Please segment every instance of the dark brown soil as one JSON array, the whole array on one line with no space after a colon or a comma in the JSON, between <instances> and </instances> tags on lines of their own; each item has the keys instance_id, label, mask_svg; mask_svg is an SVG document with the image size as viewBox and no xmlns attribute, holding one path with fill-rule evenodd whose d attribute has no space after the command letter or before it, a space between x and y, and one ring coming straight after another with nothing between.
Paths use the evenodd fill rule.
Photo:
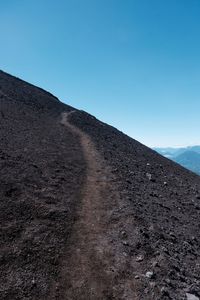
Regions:
<instances>
[{"instance_id":1,"label":"dark brown soil","mask_svg":"<svg viewBox=\"0 0 200 300\"><path fill-rule=\"evenodd\" d=\"M44 299L48 293L50 286L58 277L63 256L66 250L67 241L70 235L75 216L76 207L80 200L81 187L85 177L85 165L79 139L60 124L60 107L51 109L39 107L43 102L47 104L55 101L53 97L35 88L4 74L0 74L1 97L0 102L0 224L0 299L12 300L17 299ZM27 94L33 99L38 99L29 104ZM70 110L66 105L64 110ZM24 96L27 101L22 101Z\"/></svg>"},{"instance_id":2,"label":"dark brown soil","mask_svg":"<svg viewBox=\"0 0 200 300\"><path fill-rule=\"evenodd\" d=\"M169 299L178 300L187 299L187 293L200 298L200 177L172 162L115 129L101 122L84 112L76 110L62 103L51 94L0 71L0 240L0 299L12 300L19 299L78 299L92 300L128 299Z\"/></svg>"},{"instance_id":3,"label":"dark brown soil","mask_svg":"<svg viewBox=\"0 0 200 300\"><path fill-rule=\"evenodd\" d=\"M127 277L134 283L137 296L128 299L186 299L186 293L190 293L200 298L200 177L165 158L110 126L101 122L84 112L77 112L71 116L70 121L90 136L104 159L111 168L116 180L115 184L118 188L121 200L124 205L124 209L114 215L110 223L120 219L131 219L130 226L125 224L123 231L127 233L126 242L124 250L130 258L130 262L122 276ZM154 272L151 280L145 276L146 272ZM137 261L142 256L141 262ZM135 280L133 275L137 274Z\"/></svg>"}]
</instances>

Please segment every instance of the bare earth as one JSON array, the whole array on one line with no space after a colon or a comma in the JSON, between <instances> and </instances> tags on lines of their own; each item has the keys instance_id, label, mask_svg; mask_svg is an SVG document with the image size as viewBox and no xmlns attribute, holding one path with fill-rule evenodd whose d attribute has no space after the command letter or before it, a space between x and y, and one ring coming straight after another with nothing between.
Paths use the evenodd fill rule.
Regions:
<instances>
[{"instance_id":1,"label":"bare earth","mask_svg":"<svg viewBox=\"0 0 200 300\"><path fill-rule=\"evenodd\" d=\"M50 93L0 71L0 300L160 300L200 300L200 177L165 158L114 128L98 120L92 116L62 103Z\"/></svg>"},{"instance_id":2,"label":"bare earth","mask_svg":"<svg viewBox=\"0 0 200 300\"><path fill-rule=\"evenodd\" d=\"M62 299L112 299L116 297L120 299L134 299L134 284L127 281L126 275L120 278L120 273L125 267L127 263L127 256L123 249L122 245L123 233L125 236L125 229L127 220L122 220L113 222L113 216L123 209L119 196L114 183L115 179L109 168L96 149L89 136L73 125L69 123L68 116L76 112L73 111L69 113L63 113L61 123L73 132L72 133L80 138L85 160L87 163L87 172L85 185L82 192L82 200L80 208L77 214L77 219L74 225L67 257L63 271L63 279L66 275L66 289Z\"/></svg>"}]
</instances>

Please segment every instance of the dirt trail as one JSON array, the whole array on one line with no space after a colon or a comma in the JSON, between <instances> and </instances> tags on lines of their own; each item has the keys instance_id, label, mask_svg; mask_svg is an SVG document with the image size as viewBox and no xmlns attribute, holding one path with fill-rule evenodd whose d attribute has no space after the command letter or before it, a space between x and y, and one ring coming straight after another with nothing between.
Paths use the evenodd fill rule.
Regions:
<instances>
[{"instance_id":1,"label":"dirt trail","mask_svg":"<svg viewBox=\"0 0 200 300\"><path fill-rule=\"evenodd\" d=\"M96 150L89 136L68 122L69 117L73 112L68 113L63 113L61 123L69 129L80 138L87 166L87 176L84 188L82 194L82 202L74 226L66 261L63 270L63 275L66 281L66 287L64 299L123 299L135 299L133 292L133 283L125 282L125 271L128 257L124 250L124 246L120 234L125 235L124 226L124 220L120 221L115 217L123 208L120 204L120 199L114 184L114 178L109 168ZM126 222L130 222L127 218ZM123 276L120 280L121 275Z\"/></svg>"}]
</instances>

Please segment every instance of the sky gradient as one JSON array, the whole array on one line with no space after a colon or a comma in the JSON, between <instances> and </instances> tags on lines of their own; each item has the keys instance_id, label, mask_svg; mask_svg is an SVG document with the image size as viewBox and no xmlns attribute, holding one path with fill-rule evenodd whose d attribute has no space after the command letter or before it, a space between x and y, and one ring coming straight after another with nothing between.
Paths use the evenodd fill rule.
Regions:
<instances>
[{"instance_id":1,"label":"sky gradient","mask_svg":"<svg viewBox=\"0 0 200 300\"><path fill-rule=\"evenodd\" d=\"M0 2L0 34L1 38L0 55L0 68L5 71L41 87L53 93L62 101L75 107L87 111L103 121L116 127L132 137L149 146L180 146L200 144L200 137L199 133L200 121L200 0L194 0L58 0L8 0Z\"/></svg>"}]
</instances>

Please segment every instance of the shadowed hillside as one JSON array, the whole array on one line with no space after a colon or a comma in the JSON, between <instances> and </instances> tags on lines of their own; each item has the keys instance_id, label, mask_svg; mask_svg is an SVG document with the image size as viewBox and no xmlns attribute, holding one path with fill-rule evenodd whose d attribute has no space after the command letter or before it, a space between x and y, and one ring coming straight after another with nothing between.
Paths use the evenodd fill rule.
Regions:
<instances>
[{"instance_id":1,"label":"shadowed hillside","mask_svg":"<svg viewBox=\"0 0 200 300\"><path fill-rule=\"evenodd\" d=\"M200 299L200 235L199 231L200 197L200 178L196 175L125 135L116 129L99 121L85 112L76 110L62 103L51 94L0 71L0 221L1 225L0 234L1 241L0 252L0 299L103 299L178 299Z\"/></svg>"}]
</instances>

